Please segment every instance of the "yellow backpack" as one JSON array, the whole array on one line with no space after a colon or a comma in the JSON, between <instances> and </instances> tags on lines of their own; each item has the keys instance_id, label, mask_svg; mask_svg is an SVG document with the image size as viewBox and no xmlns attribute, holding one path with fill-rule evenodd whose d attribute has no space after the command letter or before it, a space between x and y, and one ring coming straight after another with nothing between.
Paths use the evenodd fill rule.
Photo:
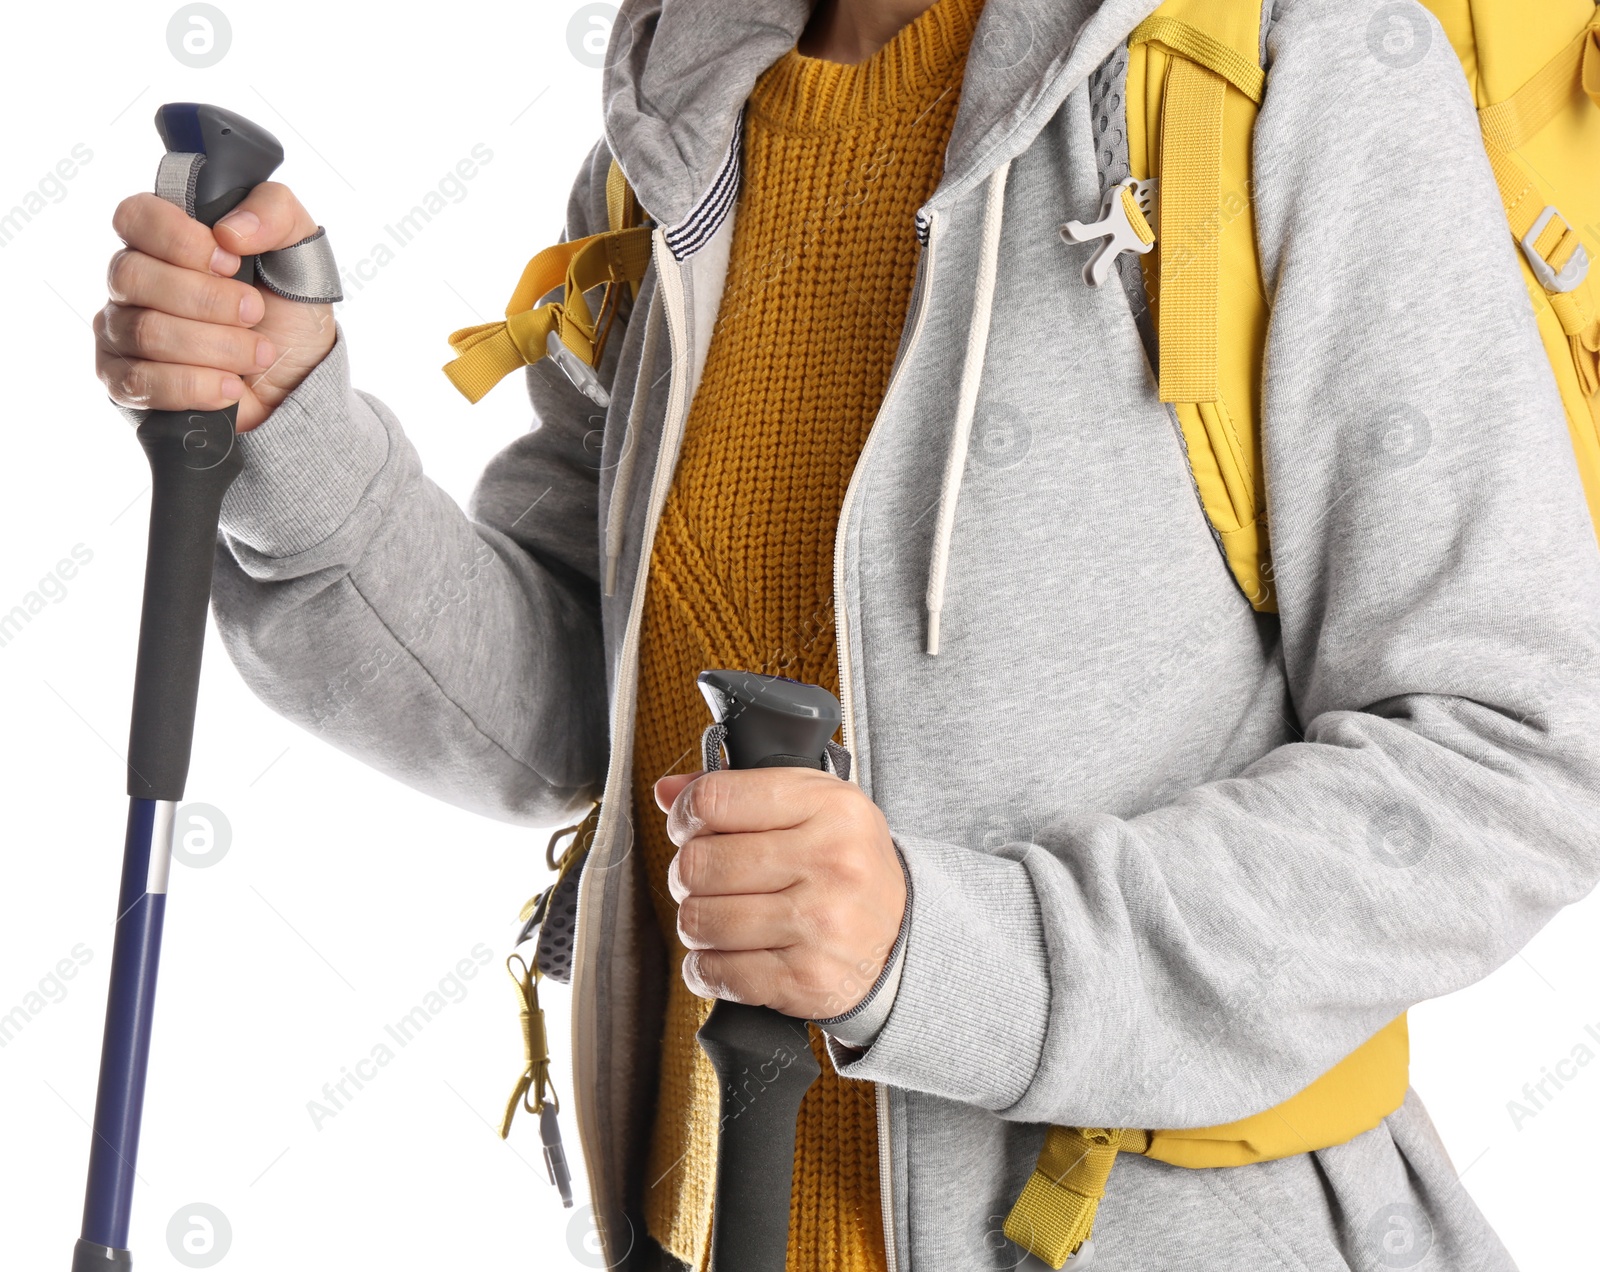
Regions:
<instances>
[{"instance_id":1,"label":"yellow backpack","mask_svg":"<svg viewBox=\"0 0 1600 1272\"><path fill-rule=\"evenodd\" d=\"M1260 0L1168 0L1131 35L1127 86L1129 157L1134 181L1159 180L1159 241L1135 199L1119 204L1139 238L1160 248L1144 256L1147 287L1158 327L1161 398L1176 408L1203 503L1236 578L1255 609L1275 610L1258 429L1260 373L1269 311L1261 284L1250 199L1251 131L1267 78L1259 64ZM1480 111L1484 142L1506 207L1509 229L1565 406L1574 449L1592 513L1600 520L1600 323L1583 235L1600 241L1600 34L1593 0L1421 0L1442 25L1465 69ZM1398 2L1378 10L1369 37L1376 53L1402 64L1426 51L1432 33L1418 9ZM1162 265L1171 258L1183 264L1163 278Z\"/></svg>"},{"instance_id":2,"label":"yellow backpack","mask_svg":"<svg viewBox=\"0 0 1600 1272\"><path fill-rule=\"evenodd\" d=\"M1173 406L1183 432L1196 485L1234 576L1256 610L1276 611L1260 447L1260 385L1268 317L1250 199L1252 129L1267 81L1260 63L1262 0L1168 0L1130 35L1126 92L1131 178L1105 208L1126 230L1117 240L1143 252L1146 289L1157 328L1160 397ZM1590 510L1600 526L1600 318L1588 264L1600 241L1600 20L1593 0L1420 0L1439 21L1461 60L1477 102L1485 145L1507 211L1510 250L1516 252L1560 391ZM1037 1166L1005 1225L1005 1235L1057 1269L1087 1238L1117 1151L1136 1151L1181 1167L1230 1166L1285 1157L1342 1143L1371 1128L1399 1107L1409 1083L1406 1020L1403 1015L1306 1089L1279 1106L1225 1127L1176 1131L1051 1127ZM1400 2L1378 10L1370 36L1377 52L1401 64L1424 53L1433 31L1417 8ZM1152 178L1159 193L1159 234L1147 214Z\"/></svg>"},{"instance_id":3,"label":"yellow backpack","mask_svg":"<svg viewBox=\"0 0 1600 1272\"><path fill-rule=\"evenodd\" d=\"M1199 495L1232 572L1254 609L1276 611L1260 449L1259 396L1268 317L1250 200L1252 130L1268 77L1260 64L1262 0L1167 0L1130 35L1126 90L1131 178L1105 205L1120 221L1120 242L1139 245L1160 354L1159 396L1175 407ZM1504 200L1510 234L1558 384L1589 506L1600 526L1600 317L1588 262L1600 245L1600 21L1594 0L1420 0L1441 24L1465 69L1479 108L1485 146ZM1286 1157L1343 1143L1376 1126L1400 1106L1409 1084L1408 1026L1403 1014L1305 1089L1276 1107L1223 1127L1174 1130L1050 1127L1035 1170L1005 1223L1006 1236L1057 1269L1087 1240L1117 1152L1137 1152L1179 1167L1235 1166ZM444 370L474 403L508 372L549 355L597 402L605 396L593 372L624 289L634 293L648 263L650 231L615 164L608 183L609 231L548 249L530 262L506 311L507 320L453 333L458 358ZM1376 51L1402 64L1433 36L1417 8L1402 2L1380 8L1371 36ZM510 1118L540 1065L527 1071L506 1113ZM599 313L592 316L583 293L602 285ZM565 284L563 299L535 307L542 296ZM1147 215L1158 186L1159 216Z\"/></svg>"}]
</instances>

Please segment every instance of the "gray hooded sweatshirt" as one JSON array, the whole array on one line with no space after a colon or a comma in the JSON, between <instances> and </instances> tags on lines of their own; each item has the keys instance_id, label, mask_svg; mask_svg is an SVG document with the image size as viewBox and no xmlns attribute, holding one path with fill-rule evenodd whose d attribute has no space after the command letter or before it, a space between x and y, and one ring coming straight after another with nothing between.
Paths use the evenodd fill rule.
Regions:
<instances>
[{"instance_id":1,"label":"gray hooded sweatshirt","mask_svg":"<svg viewBox=\"0 0 1600 1272\"><path fill-rule=\"evenodd\" d=\"M1263 457L1281 614L1252 612L1211 536L1127 294L1084 284L1086 248L1061 241L1061 222L1094 219L1106 177L1088 81L1157 0L990 0L976 33L942 182L910 226L926 240L893 379L851 481L835 535L834 599L848 742L861 786L887 815L913 886L894 1005L869 1048L832 1053L841 1073L877 1083L883 1218L892 1272L1016 1267L1023 1257L998 1232L1052 1124L1173 1128L1221 1124L1277 1105L1414 1004L1477 982L1595 884L1600 862L1600 564L1562 418L1459 63L1430 17L1425 56L1403 67L1368 43L1379 0L1275 0L1261 50L1270 78L1255 134L1254 209L1271 319L1264 375ZM641 1205L667 962L631 837L629 784L645 562L718 312L738 203L740 109L759 73L795 43L809 0L625 0L605 78L605 137L575 183L566 234L605 228L604 175L614 152L658 229L639 303L599 369L612 397L602 412L546 361L528 370L533 427L490 462L466 512L429 482L393 411L349 383L346 338L243 446L248 464L227 499L215 594L219 628L245 680L274 708L399 780L484 815L538 827L568 819L604 794L603 822L582 880L573 995L575 1114L608 1260L643 1265ZM1105 1270L1509 1269L1413 1092L1383 1124L1340 1146L1260 1165L1193 1171L1123 1154L1099 1214L1094 1261Z\"/></svg>"}]
</instances>

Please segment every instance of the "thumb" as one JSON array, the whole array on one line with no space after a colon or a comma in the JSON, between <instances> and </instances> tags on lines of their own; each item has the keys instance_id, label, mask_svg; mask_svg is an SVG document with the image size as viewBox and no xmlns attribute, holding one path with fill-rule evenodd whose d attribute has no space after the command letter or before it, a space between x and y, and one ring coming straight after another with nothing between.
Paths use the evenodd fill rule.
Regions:
<instances>
[{"instance_id":1,"label":"thumb","mask_svg":"<svg viewBox=\"0 0 1600 1272\"><path fill-rule=\"evenodd\" d=\"M658 779L654 786L654 796L658 806L664 812L669 812L678 795L693 781L703 774L699 772L684 774L674 774Z\"/></svg>"},{"instance_id":2,"label":"thumb","mask_svg":"<svg viewBox=\"0 0 1600 1272\"><path fill-rule=\"evenodd\" d=\"M287 186L269 181L257 185L238 206L219 221L213 231L219 246L237 255L247 255L284 248L315 233L317 226L315 221Z\"/></svg>"}]
</instances>

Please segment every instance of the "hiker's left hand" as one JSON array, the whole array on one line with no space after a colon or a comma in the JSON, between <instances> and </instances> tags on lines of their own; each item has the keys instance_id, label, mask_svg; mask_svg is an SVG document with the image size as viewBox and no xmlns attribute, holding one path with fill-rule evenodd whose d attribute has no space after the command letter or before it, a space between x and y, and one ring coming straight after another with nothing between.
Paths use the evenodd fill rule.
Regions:
<instances>
[{"instance_id":1,"label":"hiker's left hand","mask_svg":"<svg viewBox=\"0 0 1600 1272\"><path fill-rule=\"evenodd\" d=\"M687 986L698 995L769 1006L796 1018L823 1019L850 1011L873 986L898 935L906 902L905 878L884 815L856 786L822 770L773 768L673 775L659 780L654 789L658 805L668 813L668 834L679 849L668 870L668 885L678 905L678 933L689 951L682 970Z\"/></svg>"}]
</instances>

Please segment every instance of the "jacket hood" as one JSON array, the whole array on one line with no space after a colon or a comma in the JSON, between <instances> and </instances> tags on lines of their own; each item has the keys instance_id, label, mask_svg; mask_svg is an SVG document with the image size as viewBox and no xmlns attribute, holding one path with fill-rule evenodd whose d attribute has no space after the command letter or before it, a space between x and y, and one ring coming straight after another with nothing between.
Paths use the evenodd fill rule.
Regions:
<instances>
[{"instance_id":1,"label":"jacket hood","mask_svg":"<svg viewBox=\"0 0 1600 1272\"><path fill-rule=\"evenodd\" d=\"M704 211L715 215L737 195L738 157L734 145L743 105L759 76L795 44L812 11L812 0L624 0L613 28L602 82L606 140L648 213L669 232L692 225ZM1161 0L988 0L975 32L942 180L927 206L932 209L960 197L1029 145L1074 90Z\"/></svg>"}]
</instances>

